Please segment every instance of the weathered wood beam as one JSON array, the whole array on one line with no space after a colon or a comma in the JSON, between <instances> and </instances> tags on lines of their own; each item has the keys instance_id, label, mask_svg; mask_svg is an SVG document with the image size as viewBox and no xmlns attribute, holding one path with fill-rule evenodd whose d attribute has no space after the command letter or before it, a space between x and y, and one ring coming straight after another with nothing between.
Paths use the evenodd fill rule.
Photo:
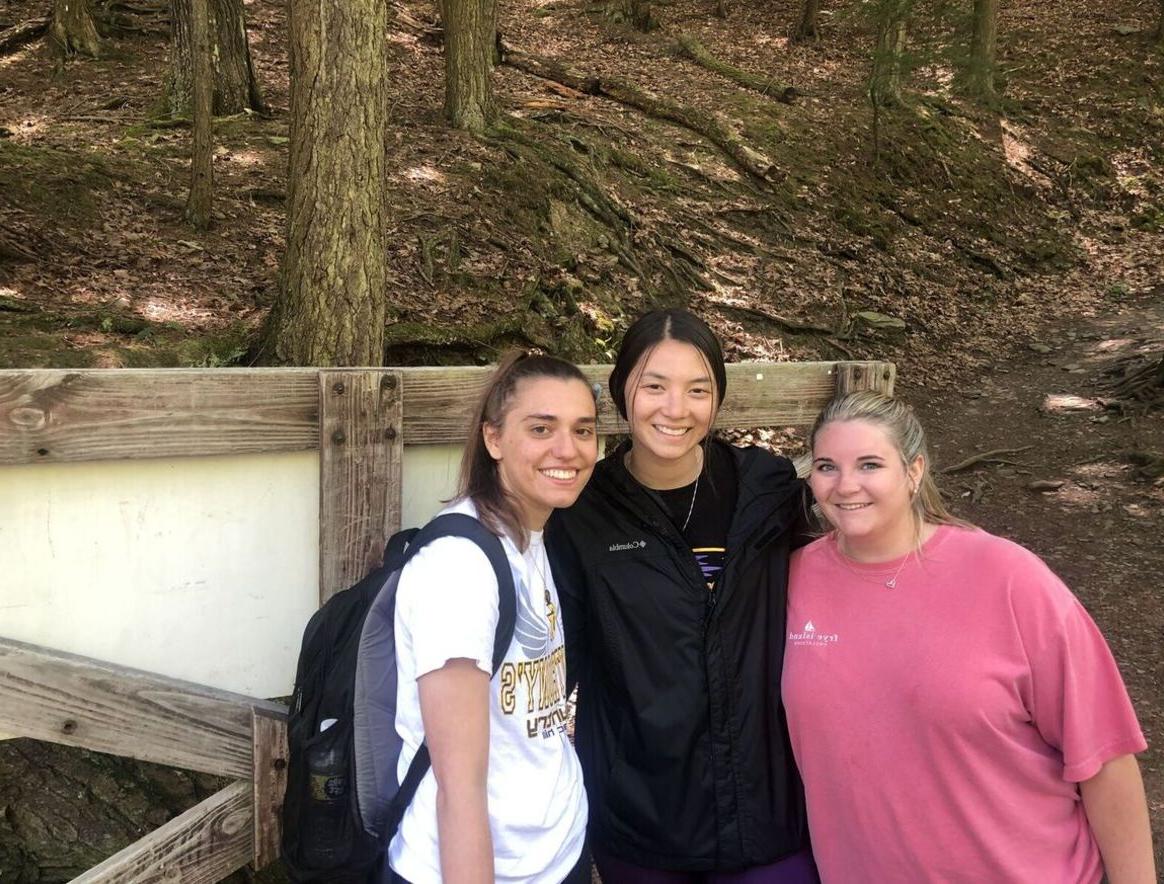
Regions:
<instances>
[{"instance_id":1,"label":"weathered wood beam","mask_svg":"<svg viewBox=\"0 0 1164 884\"><path fill-rule=\"evenodd\" d=\"M239 781L230 785L73 880L73 884L214 884L250 862L252 856L251 783Z\"/></svg>"},{"instance_id":2,"label":"weathered wood beam","mask_svg":"<svg viewBox=\"0 0 1164 884\"><path fill-rule=\"evenodd\" d=\"M278 716L283 709L281 705L150 673L6 639L0 637L0 733L39 739L218 775L252 779L252 708Z\"/></svg>"},{"instance_id":3,"label":"weathered wood beam","mask_svg":"<svg viewBox=\"0 0 1164 884\"><path fill-rule=\"evenodd\" d=\"M0 464L227 454L314 449L318 444L318 401L315 369L149 370L118 370L0 370Z\"/></svg>"},{"instance_id":4,"label":"weathered wood beam","mask_svg":"<svg viewBox=\"0 0 1164 884\"><path fill-rule=\"evenodd\" d=\"M254 760L253 789L253 868L258 871L273 862L280 856L281 834L281 810L286 787L288 754L286 717L257 710L253 714L253 756Z\"/></svg>"},{"instance_id":5,"label":"weathered wood beam","mask_svg":"<svg viewBox=\"0 0 1164 884\"><path fill-rule=\"evenodd\" d=\"M327 369L319 372L321 440L320 475L320 603L363 577L380 562L385 539L400 527L403 449L401 372L381 369Z\"/></svg>"},{"instance_id":6,"label":"weathered wood beam","mask_svg":"<svg viewBox=\"0 0 1164 884\"><path fill-rule=\"evenodd\" d=\"M319 369L59 370L0 370L0 465L12 464L309 450L319 448ZM867 378L893 378L893 364L876 362L821 363L742 363L728 365L728 397L718 425L725 427L808 424L836 388L837 380L857 371ZM447 444L463 441L469 412L489 367L398 368L402 381L403 416L399 425L403 444ZM608 396L600 404L600 433L623 432ZM582 367L590 379L605 385L610 366L596 365Z\"/></svg>"}]
</instances>

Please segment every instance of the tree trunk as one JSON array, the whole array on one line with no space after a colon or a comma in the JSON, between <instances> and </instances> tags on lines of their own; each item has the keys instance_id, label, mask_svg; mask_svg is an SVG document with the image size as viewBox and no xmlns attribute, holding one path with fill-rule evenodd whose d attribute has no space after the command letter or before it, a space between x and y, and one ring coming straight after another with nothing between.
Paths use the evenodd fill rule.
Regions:
<instances>
[{"instance_id":1,"label":"tree trunk","mask_svg":"<svg viewBox=\"0 0 1164 884\"><path fill-rule=\"evenodd\" d=\"M387 36L390 18L389 0L290 0L291 113L287 240L279 293L266 331L265 356L275 361L303 365L380 365L383 361L386 308L386 162L389 88Z\"/></svg>"},{"instance_id":2,"label":"tree trunk","mask_svg":"<svg viewBox=\"0 0 1164 884\"><path fill-rule=\"evenodd\" d=\"M819 0L803 0L801 16L797 26L793 33L792 37L795 42L814 42L819 39L818 22L818 16L820 4Z\"/></svg>"},{"instance_id":3,"label":"tree trunk","mask_svg":"<svg viewBox=\"0 0 1164 884\"><path fill-rule=\"evenodd\" d=\"M64 884L218 790L225 784L213 777L31 740L19 739L0 742L0 881L16 884ZM227 880L242 881L246 875L237 875ZM262 875L263 880L277 880L276 876Z\"/></svg>"},{"instance_id":4,"label":"tree trunk","mask_svg":"<svg viewBox=\"0 0 1164 884\"><path fill-rule=\"evenodd\" d=\"M446 87L445 100L445 114L454 128L481 133L496 114L491 85L496 38L496 0L442 0L441 7L445 30Z\"/></svg>"},{"instance_id":5,"label":"tree trunk","mask_svg":"<svg viewBox=\"0 0 1164 884\"><path fill-rule=\"evenodd\" d=\"M263 101L254 73L248 41L242 0L208 0L209 27L212 38L212 54L214 77L213 112L217 115L237 114L247 109L264 110ZM170 0L171 40L171 68L167 90L167 100L171 116L189 118L193 102L194 80L194 57L191 24L192 0Z\"/></svg>"},{"instance_id":6,"label":"tree trunk","mask_svg":"<svg viewBox=\"0 0 1164 884\"><path fill-rule=\"evenodd\" d=\"M96 58L99 54L100 42L88 5L88 0L54 0L52 21L50 27L50 37L54 45L63 57L81 54Z\"/></svg>"},{"instance_id":7,"label":"tree trunk","mask_svg":"<svg viewBox=\"0 0 1164 884\"><path fill-rule=\"evenodd\" d=\"M212 165L212 103L214 88L211 53L208 6L211 0L192 0L191 39L193 54L193 114L191 176L191 183L185 218L197 230L205 230L209 227L213 190Z\"/></svg>"},{"instance_id":8,"label":"tree trunk","mask_svg":"<svg viewBox=\"0 0 1164 884\"><path fill-rule=\"evenodd\" d=\"M1156 43L1159 48L1164 49L1164 0L1159 0L1160 10L1158 25L1155 34Z\"/></svg>"},{"instance_id":9,"label":"tree trunk","mask_svg":"<svg viewBox=\"0 0 1164 884\"><path fill-rule=\"evenodd\" d=\"M907 37L906 19L909 0L887 0L882 4L877 25L877 42L874 55L872 75L870 85L870 98L873 104L880 107L896 105L901 102L901 87L904 64L904 54Z\"/></svg>"},{"instance_id":10,"label":"tree trunk","mask_svg":"<svg viewBox=\"0 0 1164 884\"><path fill-rule=\"evenodd\" d=\"M965 76L965 90L969 95L984 101L991 101L996 97L994 80L997 15L997 0L974 0L973 21L973 28L968 66Z\"/></svg>"}]
</instances>

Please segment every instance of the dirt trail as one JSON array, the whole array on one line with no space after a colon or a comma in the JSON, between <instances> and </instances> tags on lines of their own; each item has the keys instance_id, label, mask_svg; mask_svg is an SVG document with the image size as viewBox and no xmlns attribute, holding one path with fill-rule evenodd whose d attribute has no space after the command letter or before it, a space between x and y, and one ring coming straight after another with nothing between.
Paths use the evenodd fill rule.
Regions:
<instances>
[{"instance_id":1,"label":"dirt trail","mask_svg":"<svg viewBox=\"0 0 1164 884\"><path fill-rule=\"evenodd\" d=\"M1018 452L998 454L1001 463L982 463L941 477L958 513L990 531L1010 537L1037 552L1069 584L1095 618L1113 650L1131 692L1151 749L1141 758L1152 811L1158 868L1164 869L1164 644L1164 607L1161 603L1161 577L1164 573L1164 479L1128 458L1130 452L1164 455L1164 413L1104 407L1111 394L1105 387L1112 365L1150 341L1164 341L1164 289L1158 289L1151 298L1128 303L1101 318L1068 317L1048 327L1026 351L998 361L993 368L966 380L959 392L929 393L903 382L898 391L916 405L930 433L933 458L940 469L982 452L1030 447ZM1032 482L1063 483L1055 490L1033 490Z\"/></svg>"}]
</instances>

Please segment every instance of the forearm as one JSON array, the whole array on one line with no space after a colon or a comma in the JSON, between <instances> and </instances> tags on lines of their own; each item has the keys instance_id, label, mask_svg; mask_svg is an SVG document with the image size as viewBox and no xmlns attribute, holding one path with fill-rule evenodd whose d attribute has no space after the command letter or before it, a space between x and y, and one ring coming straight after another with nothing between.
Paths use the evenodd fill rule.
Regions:
<instances>
[{"instance_id":1,"label":"forearm","mask_svg":"<svg viewBox=\"0 0 1164 884\"><path fill-rule=\"evenodd\" d=\"M442 877L445 884L492 884L494 879L492 847L485 787L472 786L458 789L437 788L437 824Z\"/></svg>"},{"instance_id":2,"label":"forearm","mask_svg":"<svg viewBox=\"0 0 1164 884\"><path fill-rule=\"evenodd\" d=\"M1112 884L1155 884L1156 878L1146 798L1138 763L1133 755L1124 755L1108 761L1094 777L1079 784L1086 815L1101 852L1108 881Z\"/></svg>"}]
</instances>

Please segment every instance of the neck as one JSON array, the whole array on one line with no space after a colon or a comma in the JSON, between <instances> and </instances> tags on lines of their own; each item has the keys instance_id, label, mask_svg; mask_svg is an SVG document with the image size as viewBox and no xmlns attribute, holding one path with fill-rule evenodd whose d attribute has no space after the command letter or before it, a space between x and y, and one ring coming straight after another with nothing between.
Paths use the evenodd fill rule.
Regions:
<instances>
[{"instance_id":1,"label":"neck","mask_svg":"<svg viewBox=\"0 0 1164 884\"><path fill-rule=\"evenodd\" d=\"M624 464L633 477L641 484L653 490L668 490L685 486L695 481L703 470L703 448L698 446L678 460L665 460L652 457L649 453L632 446L624 459Z\"/></svg>"},{"instance_id":2,"label":"neck","mask_svg":"<svg viewBox=\"0 0 1164 884\"><path fill-rule=\"evenodd\" d=\"M875 563L891 561L919 550L938 527L934 524L922 521L919 531L912 518L907 525L888 536L861 538L850 538L838 533L837 538L838 548L843 555L856 562L865 563Z\"/></svg>"}]
</instances>

